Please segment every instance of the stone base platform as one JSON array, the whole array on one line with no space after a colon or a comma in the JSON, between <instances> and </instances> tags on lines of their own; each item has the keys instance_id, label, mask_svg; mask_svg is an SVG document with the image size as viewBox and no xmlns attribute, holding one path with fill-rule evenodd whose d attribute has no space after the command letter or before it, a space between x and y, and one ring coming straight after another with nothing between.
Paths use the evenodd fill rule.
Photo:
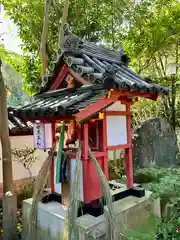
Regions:
<instances>
[{"instance_id":1,"label":"stone base platform","mask_svg":"<svg viewBox=\"0 0 180 240\"><path fill-rule=\"evenodd\" d=\"M151 199L151 192L145 191L145 196L140 198L133 196L129 196L113 203L115 211L116 217L116 223L119 230L122 233L126 232L129 227L131 229L137 226L135 225L141 224L148 220L150 216L156 216L160 217L160 199L154 200ZM38 221L37 240L63 240L67 239L67 234L66 229L64 232L65 225L68 215L68 209L59 203L55 202L44 203L39 203L38 212ZM78 236L77 240L91 240L95 239L102 240L108 240L109 228L106 216L108 212L107 205L104 208L104 214L97 217L87 214L82 216L77 219ZM32 203L32 199L24 200L23 207L23 233L22 240L29 240L28 235L28 220L31 207Z\"/></svg>"}]
</instances>

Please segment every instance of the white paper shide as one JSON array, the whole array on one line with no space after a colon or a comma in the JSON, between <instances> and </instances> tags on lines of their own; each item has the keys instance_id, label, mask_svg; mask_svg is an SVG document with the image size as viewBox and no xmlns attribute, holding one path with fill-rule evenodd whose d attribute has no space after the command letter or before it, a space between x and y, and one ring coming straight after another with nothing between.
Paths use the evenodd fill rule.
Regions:
<instances>
[{"instance_id":1,"label":"white paper shide","mask_svg":"<svg viewBox=\"0 0 180 240\"><path fill-rule=\"evenodd\" d=\"M34 123L33 127L34 137L34 148L39 149L50 149L52 146L52 130L51 123Z\"/></svg>"}]
</instances>

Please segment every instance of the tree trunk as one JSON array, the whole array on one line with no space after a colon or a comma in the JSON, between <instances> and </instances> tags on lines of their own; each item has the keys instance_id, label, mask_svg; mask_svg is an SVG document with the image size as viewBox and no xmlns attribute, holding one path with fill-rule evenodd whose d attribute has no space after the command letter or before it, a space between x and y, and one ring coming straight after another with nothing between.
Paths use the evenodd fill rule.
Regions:
<instances>
[{"instance_id":1,"label":"tree trunk","mask_svg":"<svg viewBox=\"0 0 180 240\"><path fill-rule=\"evenodd\" d=\"M175 132L176 128L176 89L175 84L176 80L175 76L172 76L172 87L171 85L172 89L172 104L171 108L172 114L172 126Z\"/></svg>"},{"instance_id":2,"label":"tree trunk","mask_svg":"<svg viewBox=\"0 0 180 240\"><path fill-rule=\"evenodd\" d=\"M1 66L0 69L0 136L2 148L2 156L3 176L3 190L4 194L9 191L13 192L14 191L13 184L12 163L11 154L11 148L9 134L8 121L7 102L6 90L2 74L1 70Z\"/></svg>"},{"instance_id":3,"label":"tree trunk","mask_svg":"<svg viewBox=\"0 0 180 240\"><path fill-rule=\"evenodd\" d=\"M17 216L16 218L17 206L16 195L14 194L13 179L12 167L11 148L9 135L8 120L7 103L6 88L4 82L4 81L1 70L1 65L2 63L0 58L0 137L2 149L2 157L3 179L3 232L3 239L6 240L16 240L17 238L17 229L16 224Z\"/></svg>"},{"instance_id":4,"label":"tree trunk","mask_svg":"<svg viewBox=\"0 0 180 240\"><path fill-rule=\"evenodd\" d=\"M45 0L44 18L43 24L43 28L41 38L41 44L40 48L42 64L42 76L44 76L46 72L46 66L47 62L46 55L46 48L48 33L48 23L49 15L49 11L51 4L52 0Z\"/></svg>"},{"instance_id":5,"label":"tree trunk","mask_svg":"<svg viewBox=\"0 0 180 240\"><path fill-rule=\"evenodd\" d=\"M61 49L63 47L64 37L64 26L67 20L68 16L69 4L69 0L64 0L64 5L62 19L60 28L59 33L59 40L58 45Z\"/></svg>"},{"instance_id":6,"label":"tree trunk","mask_svg":"<svg viewBox=\"0 0 180 240\"><path fill-rule=\"evenodd\" d=\"M178 70L179 66L178 65L179 56L178 41L177 39L175 52L176 56L175 54L176 66L176 75L174 76L172 76L172 86L171 84L172 90L172 104L171 108L172 112L172 126L175 132L176 130L176 119L177 121L176 116L176 85Z\"/></svg>"}]
</instances>

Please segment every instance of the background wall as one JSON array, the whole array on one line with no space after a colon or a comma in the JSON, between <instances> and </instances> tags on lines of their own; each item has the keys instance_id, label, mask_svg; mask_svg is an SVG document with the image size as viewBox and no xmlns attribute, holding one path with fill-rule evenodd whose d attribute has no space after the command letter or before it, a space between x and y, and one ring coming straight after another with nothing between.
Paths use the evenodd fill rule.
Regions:
<instances>
[{"instance_id":1,"label":"background wall","mask_svg":"<svg viewBox=\"0 0 180 240\"><path fill-rule=\"evenodd\" d=\"M33 148L34 147L33 140L33 136L17 136L13 137L10 137L11 145L12 150L14 148L18 149L27 148L25 147ZM31 168L32 176L36 176L42 165L44 161L48 154L49 153L42 151L44 150L36 150L35 154L36 160L33 164ZM24 167L22 163L18 163L20 162L14 160L13 163L13 176L14 180L17 180L29 178L29 173ZM1 143L0 146L0 182L1 184L3 180L2 173L2 154Z\"/></svg>"}]
</instances>

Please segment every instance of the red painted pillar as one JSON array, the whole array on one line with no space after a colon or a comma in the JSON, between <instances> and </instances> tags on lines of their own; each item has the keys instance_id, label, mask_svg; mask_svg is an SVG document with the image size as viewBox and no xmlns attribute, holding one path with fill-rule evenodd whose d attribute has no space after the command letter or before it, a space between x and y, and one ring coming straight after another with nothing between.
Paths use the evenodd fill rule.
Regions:
<instances>
[{"instance_id":1,"label":"red painted pillar","mask_svg":"<svg viewBox=\"0 0 180 240\"><path fill-rule=\"evenodd\" d=\"M126 106L128 115L127 116L127 139L128 143L130 146L129 148L125 149L125 163L126 177L126 181L128 188L132 188L133 186L134 181L133 178L133 170L132 153L132 139L131 122L131 117L130 108L130 104L127 104Z\"/></svg>"},{"instance_id":2,"label":"red painted pillar","mask_svg":"<svg viewBox=\"0 0 180 240\"><path fill-rule=\"evenodd\" d=\"M51 192L54 192L54 155L51 159L51 168L50 172L51 182ZM52 123L52 143L53 147L54 145L56 141L55 142L56 128L56 124L54 120Z\"/></svg>"},{"instance_id":3,"label":"red painted pillar","mask_svg":"<svg viewBox=\"0 0 180 240\"><path fill-rule=\"evenodd\" d=\"M88 184L90 180L88 177L89 176L88 161L88 145L89 147L88 140L88 125L86 122L84 125L83 123L81 128L82 134L82 160L83 176L83 186L84 200L88 199L89 191L89 184Z\"/></svg>"},{"instance_id":4,"label":"red painted pillar","mask_svg":"<svg viewBox=\"0 0 180 240\"><path fill-rule=\"evenodd\" d=\"M104 118L101 123L103 124L100 127L100 149L103 153L104 151L103 164L103 171L108 181L109 179L108 163L108 159L107 144L107 130L106 115L104 115Z\"/></svg>"}]
</instances>

